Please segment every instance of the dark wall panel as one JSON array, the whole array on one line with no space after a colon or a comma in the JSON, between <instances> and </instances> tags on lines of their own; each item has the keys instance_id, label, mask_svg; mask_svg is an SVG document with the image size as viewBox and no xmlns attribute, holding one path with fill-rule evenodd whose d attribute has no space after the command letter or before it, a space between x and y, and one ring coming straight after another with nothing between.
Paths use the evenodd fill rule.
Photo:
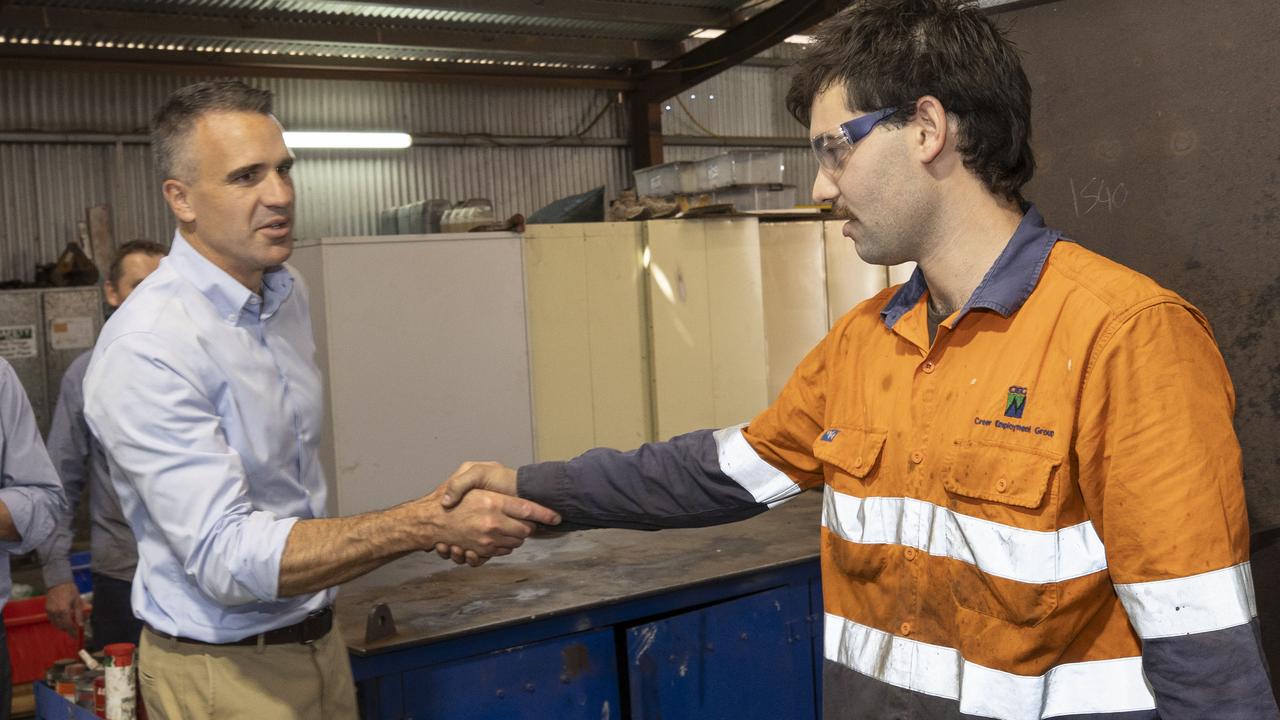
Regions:
<instances>
[{"instance_id":1,"label":"dark wall panel","mask_svg":"<svg viewBox=\"0 0 1280 720\"><path fill-rule=\"evenodd\" d=\"M1053 224L1087 247L1141 271L1190 300L1208 315L1238 393L1236 425L1243 449L1253 531L1280 527L1280 3L1275 0L1124 0L1061 0L1004 11L996 16L1019 46L1034 90L1034 144L1041 167L1027 193Z\"/></svg>"}]
</instances>

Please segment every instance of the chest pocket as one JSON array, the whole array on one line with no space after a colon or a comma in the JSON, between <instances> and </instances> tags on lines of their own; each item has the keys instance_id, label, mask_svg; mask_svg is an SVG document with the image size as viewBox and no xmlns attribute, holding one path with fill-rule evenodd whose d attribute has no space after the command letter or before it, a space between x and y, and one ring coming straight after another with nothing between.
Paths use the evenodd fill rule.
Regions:
<instances>
[{"instance_id":1,"label":"chest pocket","mask_svg":"<svg viewBox=\"0 0 1280 720\"><path fill-rule=\"evenodd\" d=\"M860 488L872 480L879 467L880 457L887 434L884 430L842 427L837 426L826 430L812 446L814 457L829 466L825 480L837 490L849 492L852 486ZM856 491L852 494L862 496L862 491Z\"/></svg>"},{"instance_id":2,"label":"chest pocket","mask_svg":"<svg viewBox=\"0 0 1280 720\"><path fill-rule=\"evenodd\" d=\"M942 480L952 515L946 529L952 595L960 607L1020 626L1037 626L1057 607L1061 584L1057 576L1059 546L1056 533L1021 529L1031 526L1048 530L1056 529L1058 494L1054 476L1063 459L1056 453L984 441L967 441L957 445Z\"/></svg>"},{"instance_id":3,"label":"chest pocket","mask_svg":"<svg viewBox=\"0 0 1280 720\"><path fill-rule=\"evenodd\" d=\"M838 514L830 511L833 491L864 499L878 472L887 431L873 429L836 426L825 431L812 446L814 456L825 464L826 500L829 505L823 517L828 529L822 552L849 581L866 583L876 579L883 570L888 560L887 546L880 544L865 544L842 538Z\"/></svg>"}]
</instances>

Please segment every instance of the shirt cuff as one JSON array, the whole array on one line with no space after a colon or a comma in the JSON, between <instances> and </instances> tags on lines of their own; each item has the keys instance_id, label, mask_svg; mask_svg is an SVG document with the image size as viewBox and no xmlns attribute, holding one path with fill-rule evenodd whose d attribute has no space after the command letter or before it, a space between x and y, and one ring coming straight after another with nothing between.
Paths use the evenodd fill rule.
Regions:
<instances>
[{"instance_id":1,"label":"shirt cuff","mask_svg":"<svg viewBox=\"0 0 1280 720\"><path fill-rule=\"evenodd\" d=\"M33 511L33 502L30 496L19 488L11 487L0 489L0 500L7 508L13 524L20 537L19 541L0 541L0 551L12 554L24 554L46 539L50 528L32 527L40 524Z\"/></svg>"},{"instance_id":2,"label":"shirt cuff","mask_svg":"<svg viewBox=\"0 0 1280 720\"><path fill-rule=\"evenodd\" d=\"M49 560L43 565L42 570L43 580L47 589L58 585L75 582L70 564L66 557L60 558L53 558Z\"/></svg>"},{"instance_id":3,"label":"shirt cuff","mask_svg":"<svg viewBox=\"0 0 1280 720\"><path fill-rule=\"evenodd\" d=\"M278 518L269 512L257 511L253 515L271 519L263 534L256 538L259 551L250 553L241 559L244 563L235 574L258 600L270 602L280 600L278 593L281 560L286 547L288 538L294 526L301 519L297 517Z\"/></svg>"},{"instance_id":4,"label":"shirt cuff","mask_svg":"<svg viewBox=\"0 0 1280 720\"><path fill-rule=\"evenodd\" d=\"M524 498L553 509L564 506L569 482L567 462L556 461L523 466L517 470L517 493L519 497Z\"/></svg>"}]
</instances>

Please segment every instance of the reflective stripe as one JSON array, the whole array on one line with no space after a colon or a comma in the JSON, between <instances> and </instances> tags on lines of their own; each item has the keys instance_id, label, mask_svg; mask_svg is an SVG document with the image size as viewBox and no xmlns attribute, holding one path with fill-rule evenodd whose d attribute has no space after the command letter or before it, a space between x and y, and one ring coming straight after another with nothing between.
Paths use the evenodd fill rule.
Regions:
<instances>
[{"instance_id":1,"label":"reflective stripe","mask_svg":"<svg viewBox=\"0 0 1280 720\"><path fill-rule=\"evenodd\" d=\"M828 484L824 489L823 525L846 541L861 544L892 544L910 546L940 557L947 557L971 564L991 575L1016 581L1036 584L1058 582L1098 572L1107 569L1105 549L1092 524L1088 521L1052 532L1021 529L957 513L949 509L912 498L888 497L859 498L835 491Z\"/></svg>"},{"instance_id":2,"label":"reflective stripe","mask_svg":"<svg viewBox=\"0 0 1280 720\"><path fill-rule=\"evenodd\" d=\"M718 430L713 433L717 448L720 470L748 491L756 501L772 508L799 494L802 489L785 474L762 459L746 440L742 432L743 424Z\"/></svg>"},{"instance_id":3,"label":"reflective stripe","mask_svg":"<svg viewBox=\"0 0 1280 720\"><path fill-rule=\"evenodd\" d=\"M1035 720L1064 716L1154 710L1156 704L1143 674L1141 657L1134 657L1057 665L1041 676L1021 676L978 665L963 658L957 650L903 638L827 613L824 626L824 652L826 659L887 684L917 692L958 701L960 713L1001 720Z\"/></svg>"},{"instance_id":4,"label":"reflective stripe","mask_svg":"<svg viewBox=\"0 0 1280 720\"><path fill-rule=\"evenodd\" d=\"M1249 562L1188 577L1132 584L1116 584L1115 589L1128 614L1131 623L1142 639L1171 637L1220 630L1249 623L1257 614L1255 597Z\"/></svg>"}]
</instances>

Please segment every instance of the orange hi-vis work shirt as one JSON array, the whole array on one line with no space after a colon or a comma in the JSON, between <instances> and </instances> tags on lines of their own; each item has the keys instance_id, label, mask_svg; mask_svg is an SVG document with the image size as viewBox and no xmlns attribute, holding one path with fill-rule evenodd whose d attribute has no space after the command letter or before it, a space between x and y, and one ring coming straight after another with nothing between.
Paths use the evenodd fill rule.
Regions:
<instances>
[{"instance_id":1,"label":"orange hi-vis work shirt","mask_svg":"<svg viewBox=\"0 0 1280 720\"><path fill-rule=\"evenodd\" d=\"M825 496L822 536L826 659L842 668L889 684L959 701L961 712L985 717L1032 718L1155 710L1141 660L1143 641L1247 626L1254 617L1240 454L1232 424L1235 395L1205 318L1184 300L1144 277L1045 231L1023 233L991 270L967 307L941 323L931 345L927 325L927 290L919 271L904 287L884 292L849 312L801 364L775 404L751 423L744 436L759 456L805 487L822 485Z\"/></svg>"},{"instance_id":2,"label":"orange hi-vis work shirt","mask_svg":"<svg viewBox=\"0 0 1280 720\"><path fill-rule=\"evenodd\" d=\"M718 486L721 506L771 507L810 487L825 493L820 542L824 601L824 717L828 720L946 718L1163 720L1278 717L1260 648L1248 558L1248 533L1231 382L1206 320L1193 306L1149 279L1059 237L1033 207L965 307L941 323L931 343L923 274L856 307L806 356L774 404L745 426L693 434L624 454L593 451L572 461L521 469L521 493L563 512L570 523L618 524L616 507L646 506L635 479L662 485L651 525L659 527L673 488L699 485L686 504L697 505ZM609 499L609 486L627 495L625 503Z\"/></svg>"}]
</instances>

